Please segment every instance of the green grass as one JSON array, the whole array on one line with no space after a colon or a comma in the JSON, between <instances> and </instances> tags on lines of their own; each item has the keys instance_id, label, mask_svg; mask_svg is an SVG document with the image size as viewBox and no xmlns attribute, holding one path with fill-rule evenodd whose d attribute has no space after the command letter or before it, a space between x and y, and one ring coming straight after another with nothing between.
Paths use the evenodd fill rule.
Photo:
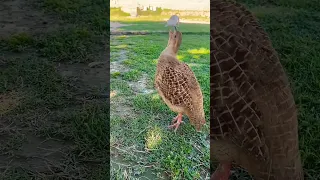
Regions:
<instances>
[{"instance_id":1,"label":"green grass","mask_svg":"<svg viewBox=\"0 0 320 180\"><path fill-rule=\"evenodd\" d=\"M72 0L44 0L44 7L50 12L54 12L61 18L71 23L87 27L97 32L107 34L109 28L108 17L110 16L110 12L107 7L109 7L108 1L100 0L101 1L96 1L80 0L76 1Z\"/></svg>"},{"instance_id":2,"label":"green grass","mask_svg":"<svg viewBox=\"0 0 320 180\"><path fill-rule=\"evenodd\" d=\"M146 78L144 88L154 90L153 83L157 60L162 50L166 47L168 39L168 34L152 34L154 35L112 37L111 44L111 53L119 53L118 46L126 46L121 50L126 52L126 58L120 63L130 70L125 73L120 72L123 76L111 77L111 92L118 92L115 96L111 98L111 112L120 111L111 115L111 147L113 147L111 159L114 165L111 168L111 178L116 179L122 179L126 173L129 178L152 179L208 179L209 167L209 143L206 139L209 133L208 126L204 128L203 133L197 133L185 116L186 123L181 125L176 134L167 128L175 114L168 108L155 91L149 94L138 91L130 85L141 82L143 78ZM195 73L203 91L204 97L204 103L206 116L208 122L209 114L209 63L210 59L209 50L209 34L200 34L206 31L200 28L196 31L198 25L193 24L189 24L180 31L191 31L199 32L200 35L195 34L191 35L184 35L182 44L178 54L180 60L189 64ZM142 29L149 31L157 30L153 26L158 23L153 22L146 23ZM139 30L140 22L136 22L131 26L126 26L127 30ZM130 114L123 116L121 109L130 109ZM111 59L112 63L120 59ZM209 31L209 26L206 24L205 28Z\"/></svg>"},{"instance_id":3,"label":"green grass","mask_svg":"<svg viewBox=\"0 0 320 180\"><path fill-rule=\"evenodd\" d=\"M320 172L320 157L319 153L320 135L320 108L319 103L320 91L318 90L320 87L320 43L319 39L320 35L320 16L319 12L320 8L318 1L308 0L304 1L296 0L292 0L286 1L282 0L276 1L267 1L239 0L243 3L257 16L260 23L270 36L272 42L280 57L280 59L288 75L291 82L294 96L298 109L299 131L300 147L304 169L306 179L320 179L319 170Z\"/></svg>"},{"instance_id":4,"label":"green grass","mask_svg":"<svg viewBox=\"0 0 320 180\"><path fill-rule=\"evenodd\" d=\"M97 68L88 69L88 63L94 61L103 61L101 54L107 54L105 48L108 44L109 39L108 35L109 27L108 19L109 13L106 8L108 4L104 1L96 1L82 0L78 1L68 0L46 0L42 2L30 2L34 11L45 11L44 16L51 14L56 21L51 22L53 26L57 25L58 29L45 33L33 35L27 31L0 39L0 95L1 103L0 108L1 128L0 143L4 145L0 149L1 159L0 179L108 179L109 173L109 148L108 144L109 138L109 104L105 98L99 99L99 95L104 95L109 92L107 72L101 77L97 73L106 70ZM83 70L95 73L93 78L89 74L80 75ZM45 150L39 150L39 144L43 144ZM37 156L39 160L29 160L32 156ZM105 80L99 81L103 76ZM13 162L6 166L8 162ZM48 165L43 165L44 161Z\"/></svg>"},{"instance_id":5,"label":"green grass","mask_svg":"<svg viewBox=\"0 0 320 180\"><path fill-rule=\"evenodd\" d=\"M131 25L129 26L124 26L119 28L119 30L124 31L140 31L144 32L161 31L169 31L170 28L169 27L165 27L165 23L163 22L153 22L143 21L135 22L125 21L121 21L122 24L127 25ZM209 35L210 29L209 24L196 24L198 25L186 23L181 23L178 28L180 32L191 32L208 33ZM173 30L172 27L171 30Z\"/></svg>"},{"instance_id":6,"label":"green grass","mask_svg":"<svg viewBox=\"0 0 320 180\"><path fill-rule=\"evenodd\" d=\"M20 58L10 59L6 61L8 67L2 70L0 78L1 82L0 87L0 92L4 93L17 90L29 92L27 97L25 97L23 105L19 105L22 110L26 110L32 106L45 106L51 108L56 108L68 104L68 92L69 88L68 88L67 84L63 83L63 79L56 73L54 67L52 63L36 57L31 57L29 58Z\"/></svg>"},{"instance_id":7,"label":"green grass","mask_svg":"<svg viewBox=\"0 0 320 180\"><path fill-rule=\"evenodd\" d=\"M9 38L7 42L8 44L8 49L9 47L12 51L19 52L23 51L25 48L32 44L34 40L33 39L31 36L25 33L20 33L18 34L14 34L10 39Z\"/></svg>"},{"instance_id":8,"label":"green grass","mask_svg":"<svg viewBox=\"0 0 320 180\"><path fill-rule=\"evenodd\" d=\"M118 8L112 8L110 12L110 21L113 22L121 22L121 24L126 25L116 29L119 31L136 31L147 32L164 31L168 31L170 27L165 27L165 21L169 19L170 17L171 16L158 15L140 16L136 18L133 18L129 16L122 11ZM180 31L185 32L191 32L208 33L209 35L209 28L210 28L209 24L197 24L197 25L189 23L185 23L181 22L178 27ZM196 21L209 22L209 21L211 19L199 16L192 17L194 16L180 16L181 21L186 20L192 21ZM170 11L168 10L163 10L166 11Z\"/></svg>"},{"instance_id":9,"label":"green grass","mask_svg":"<svg viewBox=\"0 0 320 180\"><path fill-rule=\"evenodd\" d=\"M319 11L320 7L320 5L317 0L307 0L303 1L297 0L270 0L272 1L266 0L238 0L237 2L243 3L249 6L249 7L262 6L269 6L280 7L284 7L292 9L301 9L315 11Z\"/></svg>"},{"instance_id":10,"label":"green grass","mask_svg":"<svg viewBox=\"0 0 320 180\"><path fill-rule=\"evenodd\" d=\"M65 61L80 62L85 62L89 61L93 59L94 50L98 44L94 34L86 28L78 27L79 28L70 29L53 34L40 37L38 39L36 46L40 47L39 52L41 56L47 57L54 61L65 62Z\"/></svg>"},{"instance_id":11,"label":"green grass","mask_svg":"<svg viewBox=\"0 0 320 180\"><path fill-rule=\"evenodd\" d=\"M130 13L123 12L121 9L122 8L110 8L110 15L113 16L121 17L130 16Z\"/></svg>"}]
</instances>

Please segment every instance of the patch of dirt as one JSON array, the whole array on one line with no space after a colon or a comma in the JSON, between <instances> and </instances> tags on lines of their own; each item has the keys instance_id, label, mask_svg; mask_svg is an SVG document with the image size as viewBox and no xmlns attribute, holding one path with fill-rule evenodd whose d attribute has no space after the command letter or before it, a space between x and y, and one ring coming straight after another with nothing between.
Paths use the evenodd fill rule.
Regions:
<instances>
[{"instance_id":1,"label":"patch of dirt","mask_svg":"<svg viewBox=\"0 0 320 180\"><path fill-rule=\"evenodd\" d=\"M122 24L118 22L110 22L110 30L111 32L116 31L121 27L128 26L132 25L130 24Z\"/></svg>"},{"instance_id":2,"label":"patch of dirt","mask_svg":"<svg viewBox=\"0 0 320 180\"><path fill-rule=\"evenodd\" d=\"M128 72L130 69L124 65L123 66L123 61L127 59L127 54L126 56L127 51L123 50L118 51L120 52L110 52L119 54L119 57L111 62L110 63L110 74L118 72L120 73L124 72ZM136 82L128 82L129 86L132 88L135 93L140 94L149 94L153 92L153 90L147 88L147 80L148 82L147 75L145 74L143 74L141 79ZM117 41L115 40L117 39L113 38L114 41Z\"/></svg>"},{"instance_id":3,"label":"patch of dirt","mask_svg":"<svg viewBox=\"0 0 320 180\"><path fill-rule=\"evenodd\" d=\"M130 87L131 87L136 94L150 94L154 92L154 90L152 89L148 89L147 86L148 81L147 76L146 74L143 74L141 79L138 80L140 81L134 82L130 82L128 83Z\"/></svg>"},{"instance_id":4,"label":"patch of dirt","mask_svg":"<svg viewBox=\"0 0 320 180\"><path fill-rule=\"evenodd\" d=\"M89 90L95 89L98 90L102 90L106 88L107 88L108 76L108 71L107 62L99 62L99 66L91 66L87 64L58 64L57 67L58 72L64 77L78 83L76 84L79 86L78 89ZM96 63L98 62L93 62Z\"/></svg>"},{"instance_id":5,"label":"patch of dirt","mask_svg":"<svg viewBox=\"0 0 320 180\"><path fill-rule=\"evenodd\" d=\"M0 94L0 116L1 116L9 112L14 109L20 104L20 100L21 98L19 94L15 92L11 92L4 94Z\"/></svg>"},{"instance_id":6,"label":"patch of dirt","mask_svg":"<svg viewBox=\"0 0 320 180\"><path fill-rule=\"evenodd\" d=\"M10 166L21 167L30 171L37 172L43 172L48 171L48 167L60 166L61 162L65 159L66 154L69 149L70 145L58 140L54 139L45 139L33 136L28 136L27 134L26 141L22 144L20 149L14 152L15 156L12 159L8 157L2 161L3 163L8 162L5 166Z\"/></svg>"},{"instance_id":7,"label":"patch of dirt","mask_svg":"<svg viewBox=\"0 0 320 180\"><path fill-rule=\"evenodd\" d=\"M128 118L128 117L132 118L136 114L131 106L127 103L127 99L126 99L122 97L117 97L117 91L111 91L110 94L111 116L117 116L123 118ZM124 65L123 66L123 61L127 59L127 54L126 56L127 51L123 50L121 50L117 52L110 52L113 53L117 53L120 55L114 61L110 62L110 74L114 73L119 72L119 73L128 72L130 69ZM147 88L148 79L146 74L143 74L141 79L140 79L136 82L127 82L128 84L133 90L136 94L149 94L154 92L153 88L152 90ZM111 38L113 38L112 35ZM115 38L114 41L116 41Z\"/></svg>"},{"instance_id":8,"label":"patch of dirt","mask_svg":"<svg viewBox=\"0 0 320 180\"><path fill-rule=\"evenodd\" d=\"M128 118L133 118L136 114L134 112L133 108L127 103L125 99L121 98L110 98L110 116L113 117L115 116L119 117L123 119Z\"/></svg>"},{"instance_id":9,"label":"patch of dirt","mask_svg":"<svg viewBox=\"0 0 320 180\"><path fill-rule=\"evenodd\" d=\"M16 33L26 32L32 34L45 33L50 32L57 29L59 26L56 18L50 17L44 13L44 11L35 10L32 4L36 3L33 0L32 2L25 0L2 0L0 4L0 18L1 16L0 25L0 37L4 38Z\"/></svg>"},{"instance_id":10,"label":"patch of dirt","mask_svg":"<svg viewBox=\"0 0 320 180\"><path fill-rule=\"evenodd\" d=\"M110 115L111 117L116 116L123 118L133 117L135 114L132 107L130 107L125 100L125 99L118 97L117 96L118 92L114 90L110 92ZM114 53L118 53L119 55L115 61L110 62L110 74L116 73L117 72L121 73L122 72L126 72L130 70L125 66L122 64L125 59L126 61L127 56L126 53L128 53L124 50L122 50L118 52L112 52Z\"/></svg>"},{"instance_id":11,"label":"patch of dirt","mask_svg":"<svg viewBox=\"0 0 320 180\"><path fill-rule=\"evenodd\" d=\"M42 172L55 171L53 167L58 167L62 168L62 161L65 159L68 152L72 147L70 143L65 141L60 140L51 138L38 137L32 133L31 133L29 128L22 125L13 121L6 120L0 123L0 142L2 145L1 149L2 151L0 157L0 167L15 168L21 168L36 174Z\"/></svg>"},{"instance_id":12,"label":"patch of dirt","mask_svg":"<svg viewBox=\"0 0 320 180\"><path fill-rule=\"evenodd\" d=\"M114 61L110 62L110 72L111 74L117 72L127 72L128 70L129 69L122 64L125 59L126 61L126 52L125 50L121 50L119 53L119 56L116 61Z\"/></svg>"},{"instance_id":13,"label":"patch of dirt","mask_svg":"<svg viewBox=\"0 0 320 180\"><path fill-rule=\"evenodd\" d=\"M109 96L108 92L109 72L110 68L109 63L109 59L107 54L107 50L103 49L101 51L96 57L95 61L91 62L87 64L83 63L73 64L59 63L56 67L58 72L65 78L72 81L76 87L80 94L86 94L94 92L99 92L102 94L94 94L104 98L108 98Z\"/></svg>"}]
</instances>

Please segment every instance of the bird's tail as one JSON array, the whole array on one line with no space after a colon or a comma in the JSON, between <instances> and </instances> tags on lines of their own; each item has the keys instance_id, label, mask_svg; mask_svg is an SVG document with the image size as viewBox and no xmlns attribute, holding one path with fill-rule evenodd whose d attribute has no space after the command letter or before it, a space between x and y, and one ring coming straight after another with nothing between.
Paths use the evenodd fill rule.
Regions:
<instances>
[{"instance_id":1,"label":"bird's tail","mask_svg":"<svg viewBox=\"0 0 320 180\"><path fill-rule=\"evenodd\" d=\"M189 118L191 122L191 124L193 124L194 125L196 130L199 131L201 131L202 127L202 126L206 124L205 115L204 117L204 112L200 112L202 113L197 114L199 113L195 113L190 116L189 117Z\"/></svg>"}]
</instances>

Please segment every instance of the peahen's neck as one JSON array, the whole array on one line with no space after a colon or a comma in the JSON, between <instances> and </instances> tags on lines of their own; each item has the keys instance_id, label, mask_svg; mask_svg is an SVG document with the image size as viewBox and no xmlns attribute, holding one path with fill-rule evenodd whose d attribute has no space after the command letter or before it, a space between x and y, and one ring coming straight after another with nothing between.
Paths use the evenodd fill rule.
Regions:
<instances>
[{"instance_id":1,"label":"peahen's neck","mask_svg":"<svg viewBox=\"0 0 320 180\"><path fill-rule=\"evenodd\" d=\"M175 56L177 56L178 48L176 46L172 45L168 45L163 51L162 54L166 54L169 55L177 57Z\"/></svg>"}]
</instances>

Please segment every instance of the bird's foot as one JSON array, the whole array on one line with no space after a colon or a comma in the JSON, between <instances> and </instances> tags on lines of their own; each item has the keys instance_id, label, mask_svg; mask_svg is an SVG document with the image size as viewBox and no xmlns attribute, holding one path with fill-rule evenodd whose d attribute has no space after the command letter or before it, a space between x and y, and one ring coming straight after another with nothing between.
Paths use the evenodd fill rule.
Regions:
<instances>
[{"instance_id":1,"label":"bird's foot","mask_svg":"<svg viewBox=\"0 0 320 180\"><path fill-rule=\"evenodd\" d=\"M175 130L174 131L175 133L181 123L183 123L182 119L183 115L180 113L172 120L172 124L173 122L174 124L171 125L167 128L171 128L170 129L175 127ZM175 121L176 123L174 123Z\"/></svg>"},{"instance_id":2,"label":"bird's foot","mask_svg":"<svg viewBox=\"0 0 320 180\"><path fill-rule=\"evenodd\" d=\"M177 121L178 121L178 120L180 117L182 121L183 114L181 113L180 113L174 118L173 119L171 123L173 123Z\"/></svg>"},{"instance_id":3,"label":"bird's foot","mask_svg":"<svg viewBox=\"0 0 320 180\"><path fill-rule=\"evenodd\" d=\"M231 163L220 163L218 167L214 173L212 175L210 179L211 180L228 180L230 175Z\"/></svg>"}]
</instances>

